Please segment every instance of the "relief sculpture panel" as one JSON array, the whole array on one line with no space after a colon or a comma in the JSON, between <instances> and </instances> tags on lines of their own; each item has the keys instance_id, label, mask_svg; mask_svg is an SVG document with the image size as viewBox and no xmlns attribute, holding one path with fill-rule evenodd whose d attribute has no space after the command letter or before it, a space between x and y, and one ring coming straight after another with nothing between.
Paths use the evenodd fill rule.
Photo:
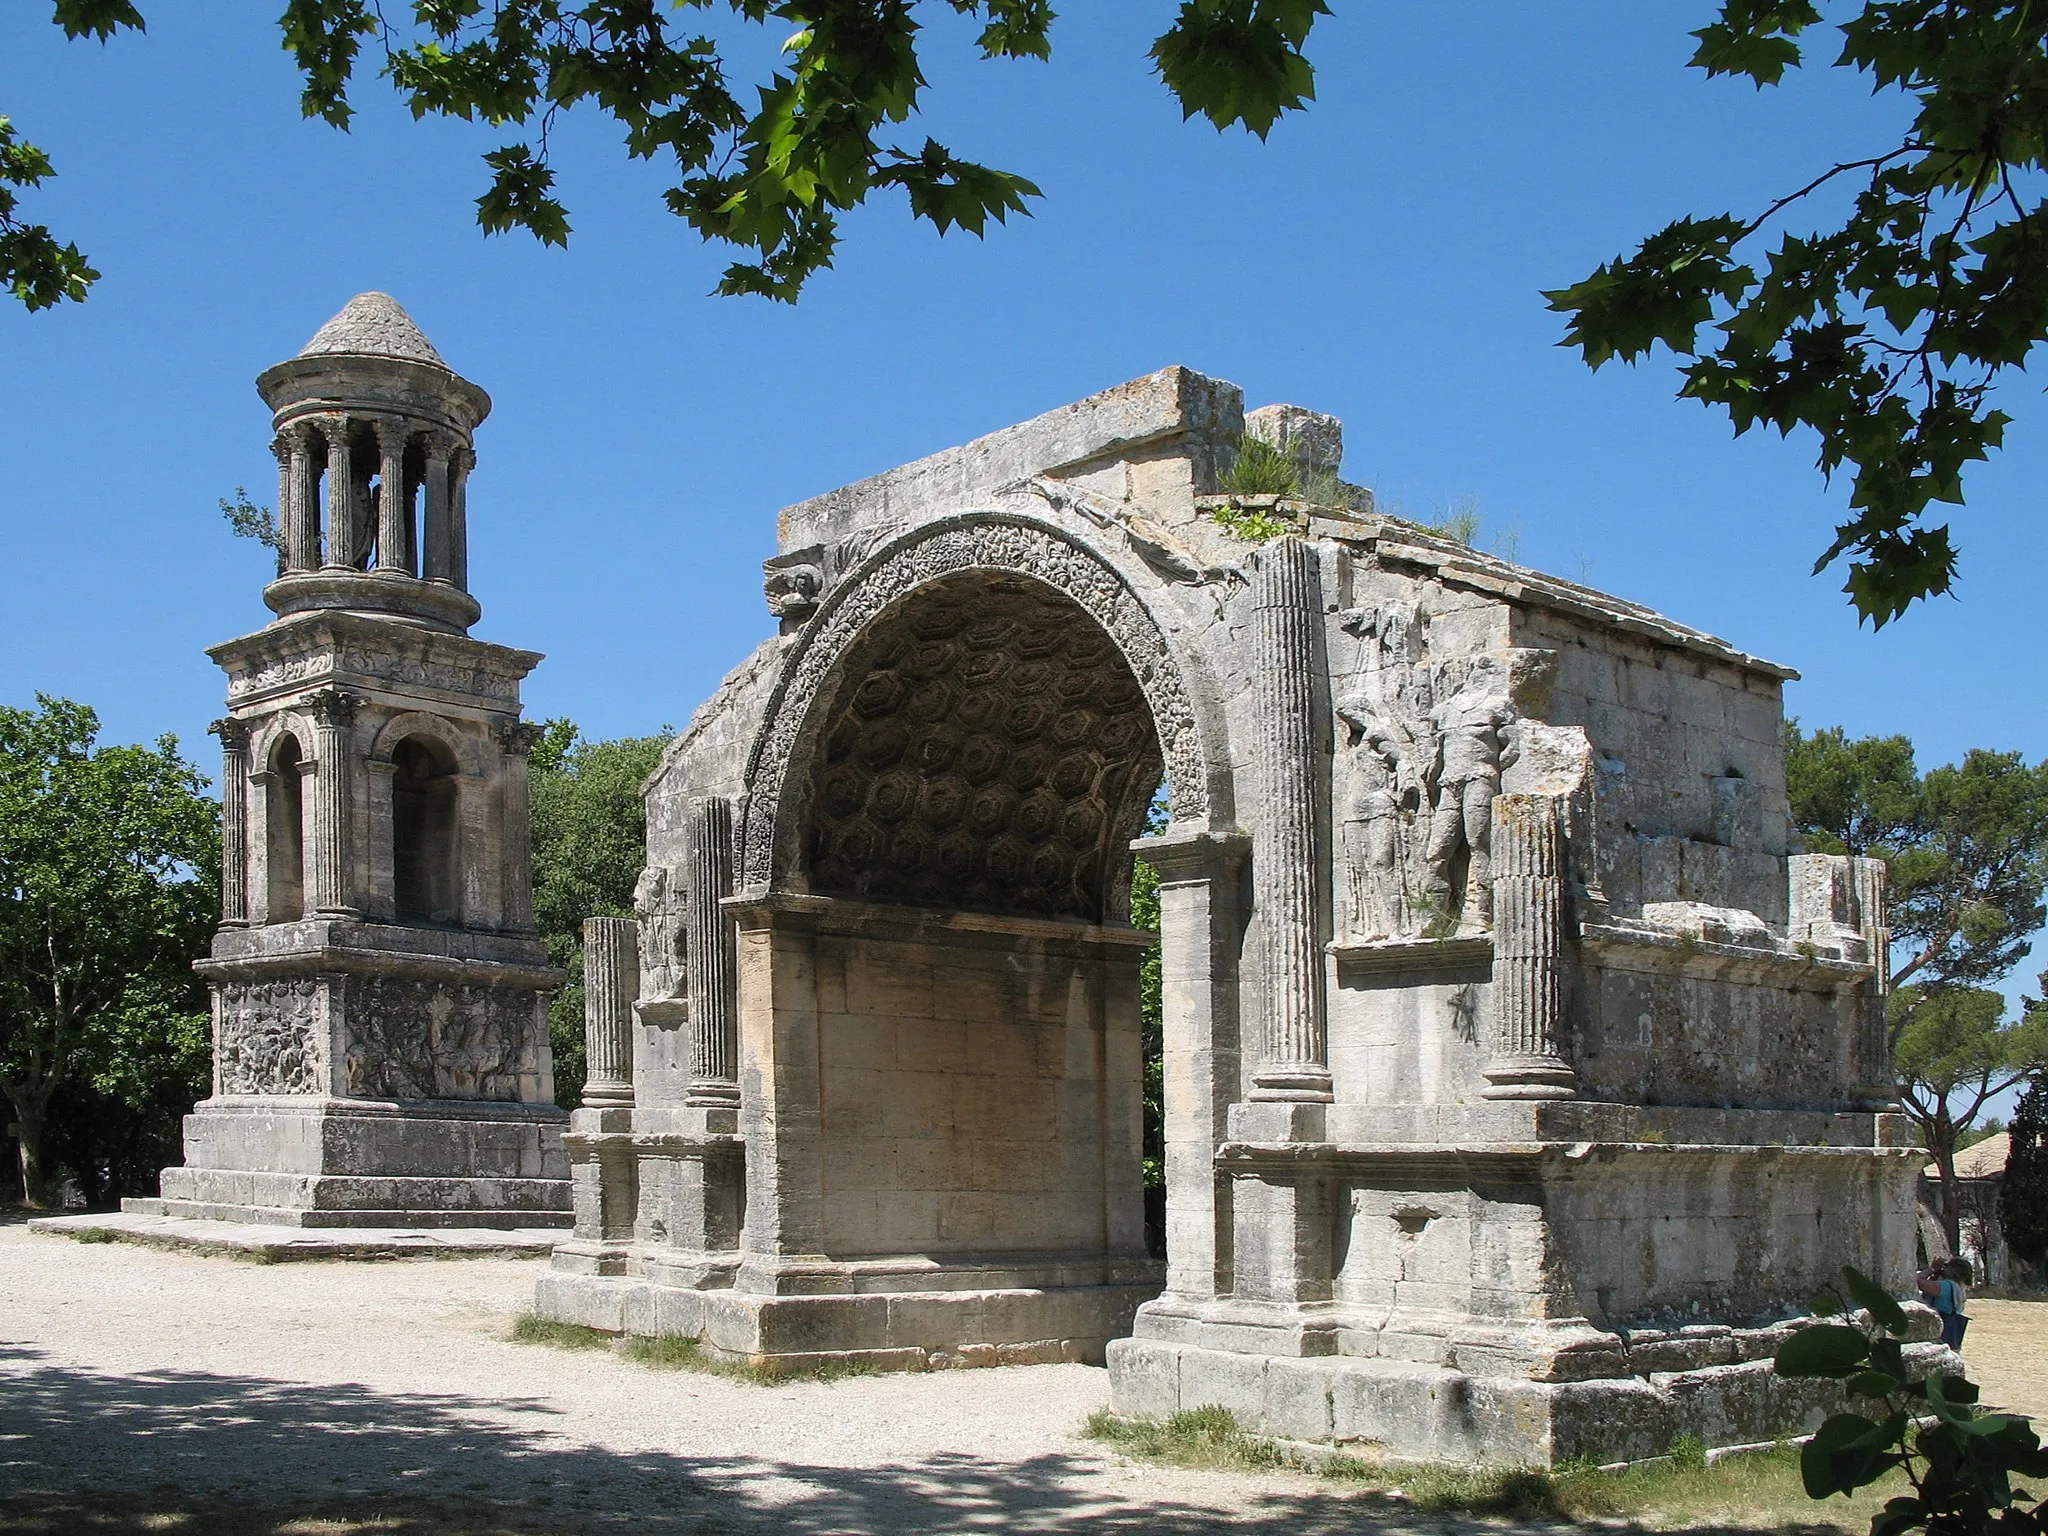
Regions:
<instances>
[{"instance_id":1,"label":"relief sculpture panel","mask_svg":"<svg viewBox=\"0 0 2048 1536\"><path fill-rule=\"evenodd\" d=\"M346 984L348 1039L345 1062L346 1092L354 1096L397 1099L447 1098L516 1101L527 1038L533 1030L532 993L499 991L486 987L373 977L351 977Z\"/></svg>"},{"instance_id":2,"label":"relief sculpture panel","mask_svg":"<svg viewBox=\"0 0 2048 1536\"><path fill-rule=\"evenodd\" d=\"M225 985L221 987L215 1047L219 1090L223 1094L317 1094L322 1090L322 1052L318 1026L321 984L314 979Z\"/></svg>"}]
</instances>

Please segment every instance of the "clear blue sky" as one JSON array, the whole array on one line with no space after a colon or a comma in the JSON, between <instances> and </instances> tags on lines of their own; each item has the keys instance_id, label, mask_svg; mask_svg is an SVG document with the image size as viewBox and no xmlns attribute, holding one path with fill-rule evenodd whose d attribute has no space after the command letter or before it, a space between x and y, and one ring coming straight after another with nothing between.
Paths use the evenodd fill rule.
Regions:
<instances>
[{"instance_id":1,"label":"clear blue sky","mask_svg":"<svg viewBox=\"0 0 2048 1536\"><path fill-rule=\"evenodd\" d=\"M1316 35L1321 101L1260 142L1183 122L1144 61L1170 0L1076 0L1059 21L1051 64L973 62L964 29L932 7L929 130L965 154L1032 176L1048 194L1036 217L975 239L935 236L890 202L849 218L841 258L796 308L707 296L725 260L660 208L660 169L626 163L605 123L571 117L555 144L575 232L566 253L474 228L488 129L411 121L380 81L362 85L352 134L304 121L269 4L157 5L147 35L68 45L36 4L0 14L0 105L61 173L22 210L80 243L106 274L89 303L32 316L0 303L0 567L7 575L0 700L64 693L98 706L112 740L175 732L208 768L223 683L201 648L260 625L267 552L229 536L215 503L241 483L266 504L275 495L267 416L250 383L361 289L394 293L455 367L494 395L469 503L481 635L548 653L527 692L534 716L568 715L601 737L679 724L769 627L758 586L778 507L1175 362L1238 382L1252 405L1287 399L1345 419L1348 475L1419 513L1474 497L1491 534L1512 528L1520 561L1595 583L1802 670L1787 707L1808 723L1911 735L1926 767L1979 745L2048 756L2038 552L2048 410L2036 387L2014 389L2007 449L1970 477L1958 600L1931 603L1880 635L1858 628L1833 577L1807 576L1845 502L1814 473L1810 441L1731 437L1725 420L1675 400L1668 362L1588 374L1539 300L1681 212L1745 211L1894 131L1902 111L1831 69L1764 93L1682 67L1711 4L1343 2Z\"/></svg>"}]
</instances>

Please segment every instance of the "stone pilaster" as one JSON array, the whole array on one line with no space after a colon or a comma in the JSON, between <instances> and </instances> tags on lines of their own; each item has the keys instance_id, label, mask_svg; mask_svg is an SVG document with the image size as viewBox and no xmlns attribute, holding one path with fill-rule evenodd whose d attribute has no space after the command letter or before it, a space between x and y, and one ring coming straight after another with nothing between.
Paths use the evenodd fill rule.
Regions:
<instances>
[{"instance_id":1,"label":"stone pilaster","mask_svg":"<svg viewBox=\"0 0 2048 1536\"><path fill-rule=\"evenodd\" d=\"M350 439L351 421L345 417L322 418L319 425L326 438L327 458L326 487L326 531L324 563L329 568L350 568L356 565L360 555L355 542L355 475Z\"/></svg>"},{"instance_id":2,"label":"stone pilaster","mask_svg":"<svg viewBox=\"0 0 2048 1536\"><path fill-rule=\"evenodd\" d=\"M249 772L248 754L249 726L245 721L229 717L214 721L208 729L220 738L222 749L222 910L220 927L247 927L249 920L248 800Z\"/></svg>"},{"instance_id":3,"label":"stone pilaster","mask_svg":"<svg viewBox=\"0 0 2048 1536\"><path fill-rule=\"evenodd\" d=\"M1557 795L1505 794L1495 798L1492 809L1494 940L1493 982L1495 1029L1483 1096L1496 1099L1559 1099L1573 1096L1577 1077L1560 1053L1564 1002L1565 924L1563 804Z\"/></svg>"},{"instance_id":4,"label":"stone pilaster","mask_svg":"<svg viewBox=\"0 0 2048 1536\"><path fill-rule=\"evenodd\" d=\"M449 493L449 578L456 587L468 591L467 563L466 489L468 476L476 461L475 452L465 445L457 447L451 462Z\"/></svg>"},{"instance_id":5,"label":"stone pilaster","mask_svg":"<svg viewBox=\"0 0 2048 1536\"><path fill-rule=\"evenodd\" d=\"M528 755L542 735L542 726L512 719L499 723L497 740L506 758L502 783L503 888L501 909L504 928L517 934L534 932L533 883Z\"/></svg>"},{"instance_id":6,"label":"stone pilaster","mask_svg":"<svg viewBox=\"0 0 2048 1536\"><path fill-rule=\"evenodd\" d=\"M426 448L422 545L420 575L425 579L445 581L450 578L451 564L449 481L450 459L455 445L441 433L429 437Z\"/></svg>"},{"instance_id":7,"label":"stone pilaster","mask_svg":"<svg viewBox=\"0 0 2048 1536\"><path fill-rule=\"evenodd\" d=\"M1266 547L1254 585L1256 696L1256 771L1262 802L1254 875L1262 939L1261 1041L1253 1098L1330 1101L1317 884L1324 862L1317 792L1315 689L1320 638L1317 555L1312 545L1288 536Z\"/></svg>"},{"instance_id":8,"label":"stone pilaster","mask_svg":"<svg viewBox=\"0 0 2048 1536\"><path fill-rule=\"evenodd\" d=\"M713 796L693 805L688 849L687 884L687 962L691 1044L691 1104L728 1107L738 1103L734 960L730 924L720 902L732 891L732 835L730 802Z\"/></svg>"},{"instance_id":9,"label":"stone pilaster","mask_svg":"<svg viewBox=\"0 0 2048 1536\"><path fill-rule=\"evenodd\" d=\"M634 1102L631 1031L633 1002L639 987L638 924L630 918L594 917L582 924L585 992L584 1011L587 1075L583 1096L583 1107L595 1109L631 1108Z\"/></svg>"},{"instance_id":10,"label":"stone pilaster","mask_svg":"<svg viewBox=\"0 0 2048 1536\"><path fill-rule=\"evenodd\" d=\"M306 702L314 720L313 844L312 855L314 882L310 911L321 916L354 917L360 915L354 890L352 819L353 783L350 729L362 701L357 695L329 688L311 696Z\"/></svg>"},{"instance_id":11,"label":"stone pilaster","mask_svg":"<svg viewBox=\"0 0 2048 1536\"><path fill-rule=\"evenodd\" d=\"M402 420L381 420L375 425L380 453L377 545L375 567L381 573L412 574L410 501L405 480L404 459L408 433Z\"/></svg>"}]
</instances>

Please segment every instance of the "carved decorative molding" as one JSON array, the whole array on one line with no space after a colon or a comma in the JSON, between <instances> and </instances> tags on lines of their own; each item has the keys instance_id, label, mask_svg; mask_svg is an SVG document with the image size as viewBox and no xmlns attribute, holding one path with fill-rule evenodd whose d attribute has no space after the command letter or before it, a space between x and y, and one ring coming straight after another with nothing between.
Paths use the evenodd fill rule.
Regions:
<instances>
[{"instance_id":1,"label":"carved decorative molding","mask_svg":"<svg viewBox=\"0 0 2048 1536\"><path fill-rule=\"evenodd\" d=\"M308 979L220 985L216 1054L219 1093L228 1094L314 1095L322 1092L321 1050L318 1032L320 982Z\"/></svg>"},{"instance_id":2,"label":"carved decorative molding","mask_svg":"<svg viewBox=\"0 0 2048 1536\"><path fill-rule=\"evenodd\" d=\"M827 593L769 702L747 773L748 794L742 842L743 884L764 885L772 879L776 830L793 756L812 707L848 651L875 620L905 596L944 577L971 571L1008 572L1029 577L1070 598L1111 636L1146 697L1165 763L1170 807L1176 820L1202 820L1209 812L1206 766L1192 699L1167 639L1121 575L1103 559L1050 527L1010 516L975 514L927 525L894 547L885 549Z\"/></svg>"}]
</instances>

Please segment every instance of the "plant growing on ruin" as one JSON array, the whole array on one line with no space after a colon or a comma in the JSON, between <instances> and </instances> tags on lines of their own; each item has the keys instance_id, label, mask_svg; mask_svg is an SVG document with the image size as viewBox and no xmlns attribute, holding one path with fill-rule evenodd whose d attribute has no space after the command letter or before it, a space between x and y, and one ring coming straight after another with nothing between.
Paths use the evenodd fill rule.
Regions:
<instances>
[{"instance_id":1,"label":"plant growing on ruin","mask_svg":"<svg viewBox=\"0 0 2048 1536\"><path fill-rule=\"evenodd\" d=\"M1293 497L1298 489L1300 466L1284 449L1259 437L1246 435L1240 439L1233 459L1218 477L1218 487L1225 495Z\"/></svg>"},{"instance_id":2,"label":"plant growing on ruin","mask_svg":"<svg viewBox=\"0 0 2048 1536\"><path fill-rule=\"evenodd\" d=\"M1870 1525L1870 1536L1898 1536L1921 1528L1940 1536L2035 1536L2048 1529L2048 1504L2013 1482L2014 1477L2048 1478L2048 1453L2024 1416L1986 1413L1977 1407L1978 1389L1963 1376L1911 1376L1902 1352L1910 1321L1900 1304L1859 1270L1843 1267L1840 1288L1825 1288L1812 1302L1814 1313L1833 1320L1799 1330L1778 1349L1773 1363L1776 1375L1840 1381L1850 1399L1871 1410L1838 1412L1828 1417L1801 1452L1801 1469L1806 1491L1814 1499L1852 1493L1898 1469L1913 1491L1889 1500Z\"/></svg>"}]
</instances>

